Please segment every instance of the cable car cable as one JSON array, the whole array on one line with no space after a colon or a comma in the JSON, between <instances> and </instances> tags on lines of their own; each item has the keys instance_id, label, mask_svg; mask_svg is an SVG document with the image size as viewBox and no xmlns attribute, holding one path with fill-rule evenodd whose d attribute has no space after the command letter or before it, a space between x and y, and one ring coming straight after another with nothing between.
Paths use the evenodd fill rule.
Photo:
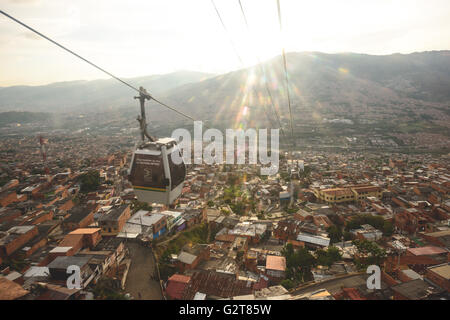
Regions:
<instances>
[{"instance_id":1,"label":"cable car cable","mask_svg":"<svg viewBox=\"0 0 450 320\"><path fill-rule=\"evenodd\" d=\"M282 53L284 72L285 74L286 90L288 102L288 105L290 117L291 136L292 142L292 146L294 146L294 142L293 123L293 119L292 115L291 102L289 88L289 83L286 58L284 44L282 44ZM278 17L280 29L280 33L284 32L283 31L282 26L282 21L280 4L280 0L277 0Z\"/></svg>"},{"instance_id":2,"label":"cable car cable","mask_svg":"<svg viewBox=\"0 0 450 320\"><path fill-rule=\"evenodd\" d=\"M290 154L292 163L293 163L293 151L295 147L294 142L293 118L292 113L290 94L289 85L289 80L288 76L287 63L283 38L282 41L282 53L283 65L285 76L285 81L287 98L290 117L291 139L291 150ZM279 21L280 33L282 36L283 32L282 21L280 1L281 0L277 0L278 21ZM291 178L290 190L291 194L291 206L293 203L293 196L294 188L293 183ZM298 162L296 169L298 173ZM289 164L288 167L289 169Z\"/></svg>"},{"instance_id":3,"label":"cable car cable","mask_svg":"<svg viewBox=\"0 0 450 320\"><path fill-rule=\"evenodd\" d=\"M234 42L230 36L229 35L230 34L224 22L214 1L215 0L211 0L211 2L213 5L218 17L220 21L222 26L227 34L232 47L237 57L241 64L242 65L244 65L243 61L238 51Z\"/></svg>"},{"instance_id":4,"label":"cable car cable","mask_svg":"<svg viewBox=\"0 0 450 320\"><path fill-rule=\"evenodd\" d=\"M215 0L211 0L212 5L213 5L217 15L225 32L226 32L231 45L232 45L234 51L237 56L242 68L246 68L245 67L244 63L240 55L230 34L214 1ZM265 114L270 123L272 127L276 127L273 123L272 119L268 114L265 106L264 110ZM279 128L283 136L285 136L284 133L282 126L277 113L275 112L279 124ZM254 86L252 86L254 93L255 97L259 96L258 95ZM269 91L269 96L271 100L272 101L273 101L272 96Z\"/></svg>"},{"instance_id":5,"label":"cable car cable","mask_svg":"<svg viewBox=\"0 0 450 320\"><path fill-rule=\"evenodd\" d=\"M272 95L267 82L267 78L264 66L262 65L260 57L256 54L255 53L258 63L258 67L259 65L261 73L263 76L263 78L265 85L266 90L270 100L272 108L277 119L279 126L280 129L285 139L286 139L284 132L277 109L276 109L274 104ZM248 31L250 34L250 29L246 15L242 5L241 0L238 0L241 12L242 13L245 24Z\"/></svg>"},{"instance_id":6,"label":"cable car cable","mask_svg":"<svg viewBox=\"0 0 450 320\"><path fill-rule=\"evenodd\" d=\"M84 58L78 54L64 46L48 37L31 27L19 20L13 17L2 10L0 10L0 13L19 24L47 40L73 55L82 60L113 78L132 89L140 93L140 90L132 85L123 80L102 68L90 61ZM148 93L149 98L153 100L159 104L179 114L180 115L193 121L197 121L194 118L158 100L149 94Z\"/></svg>"}]
</instances>

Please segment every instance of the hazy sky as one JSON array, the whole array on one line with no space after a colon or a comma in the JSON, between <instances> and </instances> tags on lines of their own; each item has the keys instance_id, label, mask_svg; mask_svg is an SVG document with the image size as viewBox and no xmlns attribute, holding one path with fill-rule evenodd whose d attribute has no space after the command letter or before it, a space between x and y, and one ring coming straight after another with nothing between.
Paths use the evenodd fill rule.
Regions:
<instances>
[{"instance_id":1,"label":"hazy sky","mask_svg":"<svg viewBox=\"0 0 450 320\"><path fill-rule=\"evenodd\" d=\"M241 67L216 14L210 0L95 0L1 0L0 8L120 77L131 77L171 72L182 69L216 73L226 72ZM264 60L280 54L282 41L288 51L354 52L375 54L406 53L418 51L450 49L450 0L281 0L284 29L281 35L278 24L276 0L242 0L251 30L250 35L246 30L239 7L238 0L214 0L245 64L250 65L257 63L257 55ZM0 86L24 84L36 85L59 81L106 78L107 76L41 38L0 14Z\"/></svg>"}]
</instances>

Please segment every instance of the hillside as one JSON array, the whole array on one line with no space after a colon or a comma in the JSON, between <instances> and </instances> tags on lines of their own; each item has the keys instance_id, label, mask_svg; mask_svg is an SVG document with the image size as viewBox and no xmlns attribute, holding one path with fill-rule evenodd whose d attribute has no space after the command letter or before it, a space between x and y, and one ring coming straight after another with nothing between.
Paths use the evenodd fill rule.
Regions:
<instances>
[{"instance_id":1,"label":"hillside","mask_svg":"<svg viewBox=\"0 0 450 320\"><path fill-rule=\"evenodd\" d=\"M313 122L322 123L328 119L349 119L360 124L374 123L421 122L447 127L450 122L450 51L433 51L419 53L378 56L352 53L330 54L315 52L288 53L287 58L293 114L296 125ZM186 71L163 75L129 79L136 86L143 86L156 97L182 111L202 120L207 120L216 124L233 125L238 122L253 126L269 126L266 114L276 123L262 79L260 68L254 67L216 76ZM134 92L114 80L105 80L65 82L35 87L17 87L0 88L0 111L23 110L54 112L97 112L120 107L124 115L135 116L137 103L132 100ZM288 111L281 60L279 56L263 63L275 105L279 110L283 124L287 125L289 115ZM148 105L151 111L150 119L177 122L183 118L153 102ZM247 115L240 114L244 106L250 107ZM259 97L255 99L255 89Z\"/></svg>"},{"instance_id":2,"label":"hillside","mask_svg":"<svg viewBox=\"0 0 450 320\"><path fill-rule=\"evenodd\" d=\"M366 123L397 119L405 122L417 120L430 120L437 124L447 126L449 122L450 100L450 51L417 53L406 55L373 56L361 54L288 53L287 57L292 105L295 122L312 121L321 121L326 118L347 118ZM259 68L250 68L210 78L202 82L184 85L164 97L166 101L198 117L223 120L237 117L242 105L251 105L252 120L265 118L263 101L269 99L260 76ZM264 64L273 97L282 119L287 123L288 113L281 59L277 57ZM255 97L250 85L253 77L259 96L259 102L252 98L248 99L248 95Z\"/></svg>"},{"instance_id":3,"label":"hillside","mask_svg":"<svg viewBox=\"0 0 450 320\"><path fill-rule=\"evenodd\" d=\"M0 112L0 127L5 125L19 123L29 123L47 120L51 117L51 114L47 113L35 112L22 112L11 111L7 112Z\"/></svg>"},{"instance_id":4,"label":"hillside","mask_svg":"<svg viewBox=\"0 0 450 320\"><path fill-rule=\"evenodd\" d=\"M113 79L103 80L59 82L41 86L22 86L0 87L0 111L31 111L54 112L84 112L106 110L117 107L133 105L133 96L137 94L127 87ZM210 76L209 74L187 71L180 71L164 75L155 75L137 78L125 79L130 83L136 87L143 86L147 88L152 88L152 94L161 94L176 87L187 83L200 81Z\"/></svg>"}]
</instances>

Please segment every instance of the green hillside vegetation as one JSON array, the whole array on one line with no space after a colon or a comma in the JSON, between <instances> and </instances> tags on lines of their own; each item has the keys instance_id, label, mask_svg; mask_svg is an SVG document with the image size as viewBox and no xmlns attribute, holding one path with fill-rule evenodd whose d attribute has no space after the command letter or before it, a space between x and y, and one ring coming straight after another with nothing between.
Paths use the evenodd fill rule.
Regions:
<instances>
[{"instance_id":1,"label":"green hillside vegetation","mask_svg":"<svg viewBox=\"0 0 450 320\"><path fill-rule=\"evenodd\" d=\"M51 118L51 114L43 112L21 112L12 111L8 112L1 112L0 115L0 126L4 126L10 124L19 123L21 124L47 120L47 119Z\"/></svg>"}]
</instances>

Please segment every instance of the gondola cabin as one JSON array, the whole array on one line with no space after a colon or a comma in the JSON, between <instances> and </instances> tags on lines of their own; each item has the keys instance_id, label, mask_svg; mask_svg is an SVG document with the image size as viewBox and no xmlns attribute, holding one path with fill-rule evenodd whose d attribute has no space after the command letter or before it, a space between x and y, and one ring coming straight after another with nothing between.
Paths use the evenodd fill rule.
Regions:
<instances>
[{"instance_id":1,"label":"gondola cabin","mask_svg":"<svg viewBox=\"0 0 450 320\"><path fill-rule=\"evenodd\" d=\"M172 204L180 195L182 190L186 174L186 168L184 162L176 165L172 159L172 154L181 155L174 138L163 138L153 142L148 142L138 147L133 154L129 171L129 178L139 202L154 203L158 203L168 205Z\"/></svg>"}]
</instances>

